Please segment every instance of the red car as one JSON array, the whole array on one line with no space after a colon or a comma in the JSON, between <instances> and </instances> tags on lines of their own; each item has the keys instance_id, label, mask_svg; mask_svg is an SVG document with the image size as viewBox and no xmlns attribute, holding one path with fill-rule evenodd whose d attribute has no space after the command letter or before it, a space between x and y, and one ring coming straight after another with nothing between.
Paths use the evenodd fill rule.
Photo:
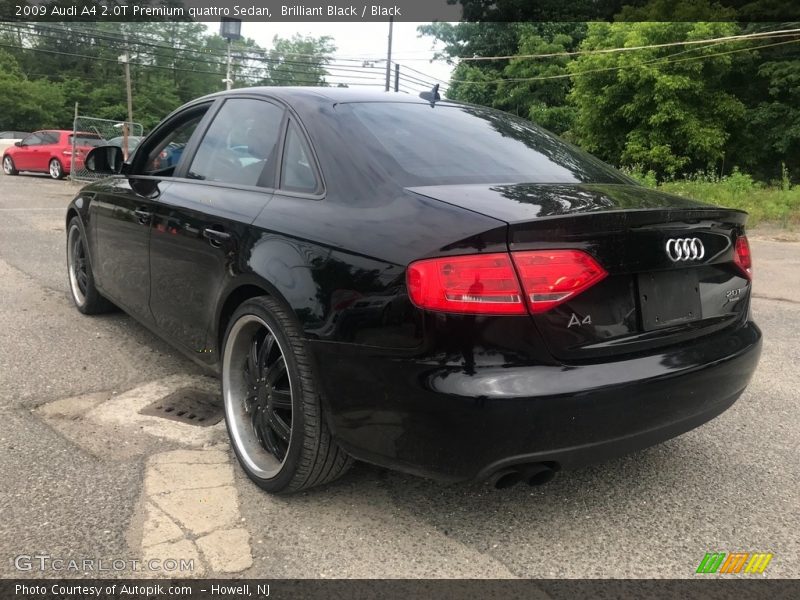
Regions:
<instances>
[{"instance_id":1,"label":"red car","mask_svg":"<svg viewBox=\"0 0 800 600\"><path fill-rule=\"evenodd\" d=\"M6 149L3 155L3 170L6 175L15 175L21 171L39 172L48 173L54 179L61 179L70 172L72 163L73 141L73 130L43 130L32 133L13 146ZM85 155L94 147L103 143L103 139L95 133L79 132L75 141L75 169L82 169Z\"/></svg>"}]
</instances>

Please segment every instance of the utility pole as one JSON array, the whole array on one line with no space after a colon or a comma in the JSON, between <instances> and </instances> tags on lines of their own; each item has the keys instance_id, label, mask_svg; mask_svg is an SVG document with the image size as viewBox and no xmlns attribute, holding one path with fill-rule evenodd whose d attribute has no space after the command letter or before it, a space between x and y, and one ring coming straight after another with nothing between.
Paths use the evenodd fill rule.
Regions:
<instances>
[{"instance_id":1,"label":"utility pole","mask_svg":"<svg viewBox=\"0 0 800 600\"><path fill-rule=\"evenodd\" d=\"M392 46L393 24L393 17L389 17L388 49L387 55L386 70L385 92L390 91L391 83L391 68Z\"/></svg>"},{"instance_id":2,"label":"utility pole","mask_svg":"<svg viewBox=\"0 0 800 600\"><path fill-rule=\"evenodd\" d=\"M75 157L77 149L78 120L79 106L78 101L75 104L73 126L72 145L70 159L70 177L74 182L75 178Z\"/></svg>"},{"instance_id":3,"label":"utility pole","mask_svg":"<svg viewBox=\"0 0 800 600\"><path fill-rule=\"evenodd\" d=\"M220 25L220 35L227 40L227 62L226 77L223 81L226 85L227 90L232 89L233 82L232 75L232 69L231 46L233 40L241 39L241 20L222 17Z\"/></svg>"},{"instance_id":4,"label":"utility pole","mask_svg":"<svg viewBox=\"0 0 800 600\"><path fill-rule=\"evenodd\" d=\"M127 97L128 129L133 122L132 103L132 89L130 69L130 62L126 59L125 66L126 88L127 93ZM126 58L128 56L126 53Z\"/></svg>"},{"instance_id":5,"label":"utility pole","mask_svg":"<svg viewBox=\"0 0 800 600\"><path fill-rule=\"evenodd\" d=\"M226 82L226 90L232 89L233 79L232 81L231 66L231 47L232 41L229 37L227 40L227 66L225 84Z\"/></svg>"},{"instance_id":6,"label":"utility pole","mask_svg":"<svg viewBox=\"0 0 800 600\"><path fill-rule=\"evenodd\" d=\"M124 159L127 160L128 156L128 150L129 146L128 139L130 132L130 127L133 122L132 107L132 91L130 69L130 60L129 53L126 51L123 55L119 56L119 62L123 63L126 81L127 101L127 122L123 124L123 149Z\"/></svg>"}]
</instances>

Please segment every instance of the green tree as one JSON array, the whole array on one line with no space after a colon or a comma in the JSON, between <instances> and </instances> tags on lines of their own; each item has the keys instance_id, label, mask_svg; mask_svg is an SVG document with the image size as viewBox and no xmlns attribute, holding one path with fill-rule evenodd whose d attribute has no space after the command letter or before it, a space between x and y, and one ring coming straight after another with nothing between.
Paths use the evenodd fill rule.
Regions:
<instances>
[{"instance_id":1,"label":"green tree","mask_svg":"<svg viewBox=\"0 0 800 600\"><path fill-rule=\"evenodd\" d=\"M759 67L759 75L767 80L767 96L749 112L750 136L754 141L754 148L764 160L759 166L763 170L761 174L766 178L780 178L781 163L785 162L791 172L796 178L800 173L800 59L782 61L766 62Z\"/></svg>"},{"instance_id":2,"label":"green tree","mask_svg":"<svg viewBox=\"0 0 800 600\"><path fill-rule=\"evenodd\" d=\"M3 50L0 68L1 120L10 129L31 129L54 126L71 127L75 102L81 114L116 120L127 119L127 94L123 68L118 56L128 52L131 67L133 118L148 130L175 108L192 99L224 89L227 66L227 41L215 34L209 34L205 24L151 21L134 23L114 22L80 23L0 23L0 46ZM336 50L328 37L316 38L297 36L291 39L275 38L275 48L268 50L245 38L234 43L231 49L233 79L236 87L264 84L279 85L324 85L330 54Z\"/></svg>"},{"instance_id":3,"label":"green tree","mask_svg":"<svg viewBox=\"0 0 800 600\"><path fill-rule=\"evenodd\" d=\"M715 168L723 159L731 131L744 115L745 106L724 87L731 74L733 58L717 46L698 45L685 47L650 48L628 52L583 54L568 67L575 76L570 98L577 110L574 131L575 139L587 149L614 163L625 166L639 165L645 171L652 170L660 176L673 176L702 169ZM580 50L592 51L611 48L649 46L678 41L707 39L733 35L739 32L738 24L718 22L641 22L637 23L591 23ZM727 44L725 51L737 48L737 44Z\"/></svg>"},{"instance_id":4,"label":"green tree","mask_svg":"<svg viewBox=\"0 0 800 600\"><path fill-rule=\"evenodd\" d=\"M265 73L262 81L262 85L295 86L322 86L327 85L325 78L328 73L325 67L330 61L331 54L335 52L336 48L330 36L324 36L317 38L296 34L291 38L274 37L272 49L268 52L267 59L262 67Z\"/></svg>"},{"instance_id":5,"label":"green tree","mask_svg":"<svg viewBox=\"0 0 800 600\"><path fill-rule=\"evenodd\" d=\"M43 127L58 127L64 124L62 112L63 96L60 86L42 80L30 81L23 74L15 58L0 48L0 129L25 130L32 130Z\"/></svg>"},{"instance_id":6,"label":"green tree","mask_svg":"<svg viewBox=\"0 0 800 600\"><path fill-rule=\"evenodd\" d=\"M477 56L503 56L516 54L519 48L520 24L485 22L481 23L463 22L455 24L439 22L420 26L417 28L419 35L431 37L443 44L443 49L435 54L435 58L449 60ZM508 61L497 60L493 61L460 62L454 70L448 89L447 96L451 99L492 106L498 94L497 84L491 83L502 78L504 68Z\"/></svg>"},{"instance_id":7,"label":"green tree","mask_svg":"<svg viewBox=\"0 0 800 600\"><path fill-rule=\"evenodd\" d=\"M454 70L448 90L448 98L495 107L530 119L558 133L567 132L573 119L574 110L565 103L571 85L565 67L571 59L566 55L547 59L521 58L472 61L463 59ZM436 23L418 27L420 34L434 37L444 45L437 57L445 59L496 56L511 56L570 52L575 49L585 35L587 25L576 23Z\"/></svg>"},{"instance_id":8,"label":"green tree","mask_svg":"<svg viewBox=\"0 0 800 600\"><path fill-rule=\"evenodd\" d=\"M519 54L523 56L550 54L558 55L545 58L512 58L502 71L504 82L497 86L498 96L494 103L495 107L527 118L556 133L563 134L571 130L575 116L575 108L566 102L572 84L567 68L573 57L567 54L576 49L586 34L587 28L585 24L542 23L538 24L526 24L519 29Z\"/></svg>"}]
</instances>

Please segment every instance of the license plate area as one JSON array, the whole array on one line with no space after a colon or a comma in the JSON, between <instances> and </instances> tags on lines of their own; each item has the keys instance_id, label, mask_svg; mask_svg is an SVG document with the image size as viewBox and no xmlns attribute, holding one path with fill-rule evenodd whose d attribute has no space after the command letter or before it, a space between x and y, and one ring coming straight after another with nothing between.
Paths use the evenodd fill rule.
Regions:
<instances>
[{"instance_id":1,"label":"license plate area","mask_svg":"<svg viewBox=\"0 0 800 600\"><path fill-rule=\"evenodd\" d=\"M696 269L680 269L681 270L644 273L638 275L639 304L641 310L643 330L650 331L702 319L702 305L699 290L698 274Z\"/></svg>"}]
</instances>

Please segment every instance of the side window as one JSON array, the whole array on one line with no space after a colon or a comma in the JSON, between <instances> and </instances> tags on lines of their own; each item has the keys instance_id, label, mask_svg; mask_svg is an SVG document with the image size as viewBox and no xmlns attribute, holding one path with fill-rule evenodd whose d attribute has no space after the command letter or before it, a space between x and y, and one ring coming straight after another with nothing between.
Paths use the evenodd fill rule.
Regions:
<instances>
[{"instance_id":1,"label":"side window","mask_svg":"<svg viewBox=\"0 0 800 600\"><path fill-rule=\"evenodd\" d=\"M292 122L289 127L284 149L281 178L281 189L289 191L313 193L317 190L318 184L311 161L311 155L305 141L296 124Z\"/></svg>"},{"instance_id":2,"label":"side window","mask_svg":"<svg viewBox=\"0 0 800 600\"><path fill-rule=\"evenodd\" d=\"M42 145L43 141L42 140L42 134L38 133L33 133L22 140L21 145L26 146L37 146Z\"/></svg>"},{"instance_id":3,"label":"side window","mask_svg":"<svg viewBox=\"0 0 800 600\"><path fill-rule=\"evenodd\" d=\"M226 101L215 117L199 146L188 172L189 178L251 186L274 187L273 174L277 156L276 150L284 114L283 109L267 101L241 98L234 98Z\"/></svg>"},{"instance_id":4,"label":"side window","mask_svg":"<svg viewBox=\"0 0 800 600\"><path fill-rule=\"evenodd\" d=\"M46 131L41 134L42 140L42 145L54 144L58 144L60 136L58 132Z\"/></svg>"},{"instance_id":5,"label":"side window","mask_svg":"<svg viewBox=\"0 0 800 600\"><path fill-rule=\"evenodd\" d=\"M148 175L171 176L180 159L185 148L208 108L192 113L189 117L164 134L160 139L155 142L155 146L150 147L144 162L143 174Z\"/></svg>"}]
</instances>

